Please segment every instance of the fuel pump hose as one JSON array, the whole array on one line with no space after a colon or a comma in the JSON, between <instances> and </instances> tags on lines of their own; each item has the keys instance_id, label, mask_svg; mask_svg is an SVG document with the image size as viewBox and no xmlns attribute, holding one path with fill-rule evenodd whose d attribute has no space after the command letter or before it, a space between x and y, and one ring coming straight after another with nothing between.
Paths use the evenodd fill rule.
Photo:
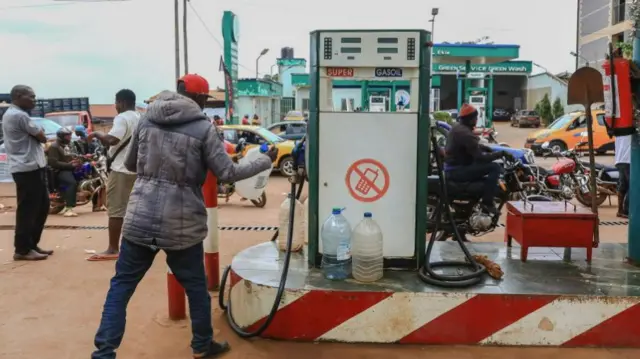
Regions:
<instances>
[{"instance_id":1,"label":"fuel pump hose","mask_svg":"<svg viewBox=\"0 0 640 359\"><path fill-rule=\"evenodd\" d=\"M289 178L291 185L290 190L290 194L292 198L289 210L289 219L286 249L280 281L274 301L270 311L265 320L255 331L251 332L246 331L238 325L233 316L232 301L229 299L227 303L224 302L225 290L226 285L231 269L230 265L225 268L221 280L218 301L219 307L226 312L228 322L232 330L239 336L246 339L259 336L269 327L277 312L282 298L284 294L290 263L294 229L295 209L296 200L300 197L304 182L304 178L301 179L299 189L296 194L296 185L299 179L298 175ZM294 170L298 174L298 161L294 155ZM304 138L298 145L296 150L298 152L304 142ZM272 240L275 240L275 235Z\"/></svg>"}]
</instances>

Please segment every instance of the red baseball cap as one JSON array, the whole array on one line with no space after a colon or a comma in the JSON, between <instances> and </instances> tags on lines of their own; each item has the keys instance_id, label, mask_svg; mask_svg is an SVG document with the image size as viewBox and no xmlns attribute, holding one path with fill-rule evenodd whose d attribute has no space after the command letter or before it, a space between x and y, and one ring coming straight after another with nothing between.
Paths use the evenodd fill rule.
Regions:
<instances>
[{"instance_id":1,"label":"red baseball cap","mask_svg":"<svg viewBox=\"0 0 640 359\"><path fill-rule=\"evenodd\" d=\"M183 82L185 90L188 93L198 95L204 95L209 96L209 84L207 80L203 77L197 74L187 74L179 79L178 82Z\"/></svg>"}]
</instances>

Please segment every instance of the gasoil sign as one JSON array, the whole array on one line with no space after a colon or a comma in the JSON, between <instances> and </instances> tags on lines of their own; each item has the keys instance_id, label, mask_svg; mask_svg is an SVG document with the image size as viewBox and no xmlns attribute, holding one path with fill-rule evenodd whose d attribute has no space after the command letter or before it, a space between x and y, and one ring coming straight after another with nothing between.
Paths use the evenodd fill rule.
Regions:
<instances>
[{"instance_id":1,"label":"gasoil sign","mask_svg":"<svg viewBox=\"0 0 640 359\"><path fill-rule=\"evenodd\" d=\"M384 67L382 68L375 68L375 76L378 77L401 77L403 76L403 72L402 68L392 68Z\"/></svg>"},{"instance_id":2,"label":"gasoil sign","mask_svg":"<svg viewBox=\"0 0 640 359\"><path fill-rule=\"evenodd\" d=\"M353 68L341 67L328 67L327 69L326 67L326 72L327 76L332 77L353 77L354 75L354 70Z\"/></svg>"}]
</instances>

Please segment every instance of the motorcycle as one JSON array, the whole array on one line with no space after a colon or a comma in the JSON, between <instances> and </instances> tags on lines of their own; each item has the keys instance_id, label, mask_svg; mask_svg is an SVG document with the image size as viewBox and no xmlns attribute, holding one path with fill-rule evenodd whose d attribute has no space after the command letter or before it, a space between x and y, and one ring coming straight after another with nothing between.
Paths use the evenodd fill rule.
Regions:
<instances>
[{"instance_id":1,"label":"motorcycle","mask_svg":"<svg viewBox=\"0 0 640 359\"><path fill-rule=\"evenodd\" d=\"M84 162L72 172L77 182L76 203L77 206L82 206L93 202L94 198L99 199L102 191L106 190L106 185L108 176L107 169L107 159L101 149L97 149L93 155L87 155L83 156L75 155L73 157ZM49 179L50 201L49 214L58 214L65 208L65 202L62 189L54 172L49 167L47 170Z\"/></svg>"},{"instance_id":2,"label":"motorcycle","mask_svg":"<svg viewBox=\"0 0 640 359\"><path fill-rule=\"evenodd\" d=\"M493 128L478 128L474 130L474 134L480 137L483 143L493 145L497 145L503 147L510 147L509 145L503 142L497 142L496 138L498 134Z\"/></svg>"},{"instance_id":3,"label":"motorcycle","mask_svg":"<svg viewBox=\"0 0 640 359\"><path fill-rule=\"evenodd\" d=\"M466 235L479 236L491 232L496 228L502 207L509 201L517 197L522 200L539 201L550 201L550 198L543 196L532 196L527 194L525 187L518 176L530 176L529 169L518 159L511 160L503 157L504 172L499 181L499 191L494 201L498 210L496 214L485 213L480 202L483 192L484 181L462 183L458 182L447 181L447 190L449 198L449 207L452 212L455 223L450 223L448 217L443 217L443 223L438 225L439 231L436 235L436 240L443 241L454 235L454 226L458 228L459 233ZM442 196L440 192L440 176L428 176L427 223L427 232L431 232L436 228L435 213Z\"/></svg>"},{"instance_id":4,"label":"motorcycle","mask_svg":"<svg viewBox=\"0 0 640 359\"><path fill-rule=\"evenodd\" d=\"M588 162L580 160L581 154L579 150L588 143L583 139L571 150L560 152L549 151L547 143L542 144L542 148L544 152L543 156L555 155L558 159L558 163L556 163L552 169L552 173L548 173L548 178L553 182L557 183L560 191L563 193L562 199L573 199L573 196L569 197L569 191L573 192L577 200L583 205L587 207L591 207L590 183L590 171ZM595 167L597 171L596 178L597 191L596 204L598 206L602 205L611 196L617 196L617 182L619 174L617 168L596 163ZM554 177L558 174L559 178ZM553 189L547 188L548 191Z\"/></svg>"},{"instance_id":5,"label":"motorcycle","mask_svg":"<svg viewBox=\"0 0 640 359\"><path fill-rule=\"evenodd\" d=\"M231 197L236 193L235 183L218 183L218 198L224 199L227 203ZM246 147L246 141L244 138L240 138L236 146L235 150L235 154L230 157L234 163L238 163L238 161L244 157L242 153L243 153ZM259 208L265 207L267 202L266 191L263 191L261 196L257 199L253 200L250 200L253 205Z\"/></svg>"}]
</instances>

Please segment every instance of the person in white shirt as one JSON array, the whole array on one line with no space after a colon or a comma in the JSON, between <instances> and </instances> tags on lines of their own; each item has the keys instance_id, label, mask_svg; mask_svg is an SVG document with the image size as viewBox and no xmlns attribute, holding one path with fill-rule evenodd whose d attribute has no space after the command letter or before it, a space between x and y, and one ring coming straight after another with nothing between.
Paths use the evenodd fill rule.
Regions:
<instances>
[{"instance_id":1,"label":"person in white shirt","mask_svg":"<svg viewBox=\"0 0 640 359\"><path fill-rule=\"evenodd\" d=\"M630 181L630 152L632 137L630 134L625 136L616 136L615 141L615 165L619 172L618 189L618 207L617 216L621 218L628 218L629 200L629 194L628 196Z\"/></svg>"},{"instance_id":2,"label":"person in white shirt","mask_svg":"<svg viewBox=\"0 0 640 359\"><path fill-rule=\"evenodd\" d=\"M140 115L136 110L136 97L134 92L126 88L116 93L115 104L118 115L114 120L112 128L109 133L95 132L87 136L90 143L95 137L105 146L109 146L108 159L110 170L107 186L107 206L109 221L109 244L106 251L92 255L88 260L93 261L116 260L119 254L119 243L130 194L136 179L136 174L127 170L124 165L124 161L130 141L140 119Z\"/></svg>"}]
</instances>

